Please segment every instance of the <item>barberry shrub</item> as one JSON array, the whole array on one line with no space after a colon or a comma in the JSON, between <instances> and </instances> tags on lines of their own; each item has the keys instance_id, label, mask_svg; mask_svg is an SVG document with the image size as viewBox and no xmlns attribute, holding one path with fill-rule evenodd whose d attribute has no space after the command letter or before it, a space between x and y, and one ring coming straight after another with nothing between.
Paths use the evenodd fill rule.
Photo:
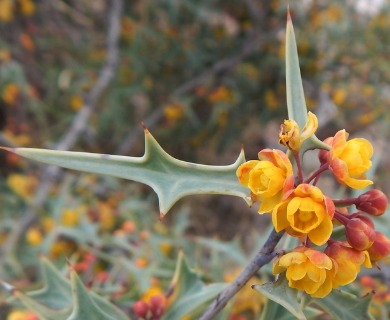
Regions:
<instances>
[{"instance_id":1,"label":"barberry shrub","mask_svg":"<svg viewBox=\"0 0 390 320\"><path fill-rule=\"evenodd\" d=\"M362 319L371 318L370 307L371 294L361 297L342 290L355 281L363 268L377 267L379 262L387 257L390 252L390 241L384 234L376 230L374 220L385 213L388 201L384 193L376 189L364 191L356 197L334 198L319 186L323 173L328 172L333 176L339 185L355 190L361 190L374 184L367 174L372 165L373 147L368 140L361 138L348 139L350 135L344 130L340 130L332 137L321 140L316 136L318 121L316 114L307 111L300 72L295 37L291 19L288 14L286 36L286 79L288 118L280 127L279 136L274 138L281 144L281 149L264 149L259 151L257 160L246 161L243 150L234 164L223 166L213 166L185 162L172 157L164 151L145 127L145 154L141 157L131 157L27 148L2 148L21 156L65 168L106 175L137 181L151 186L158 196L161 220L180 198L194 194L224 194L242 197L250 206L259 203L258 214L270 214L275 235L290 239L289 245L275 249L278 240L265 252L260 252L261 257L268 256L266 262L273 260L271 273L276 276L276 281L253 285L253 296L259 293L268 298L262 319L290 317L289 312L299 319L314 318L326 312L336 319ZM77 268L70 266L70 279L64 277L47 260L42 259L44 285L41 289L28 292L10 289L13 296L43 319L127 319L128 315L92 290L87 290L77 274ZM180 253L171 285L165 293L157 291L133 303L131 313L141 319L209 319L220 310L219 297L233 298L226 283L206 284L200 276L189 268L185 258ZM306 175L304 154L309 150L318 150L319 168ZM234 281L246 282L254 273L249 274L246 267ZM67 221L78 223L74 216L68 213ZM91 261L87 259L78 267L87 268ZM42 240L35 233L30 235L34 242ZM138 266L145 267L148 262L140 259ZM207 303L216 297L215 301L207 308ZM256 271L265 264L259 262Z\"/></svg>"}]
</instances>

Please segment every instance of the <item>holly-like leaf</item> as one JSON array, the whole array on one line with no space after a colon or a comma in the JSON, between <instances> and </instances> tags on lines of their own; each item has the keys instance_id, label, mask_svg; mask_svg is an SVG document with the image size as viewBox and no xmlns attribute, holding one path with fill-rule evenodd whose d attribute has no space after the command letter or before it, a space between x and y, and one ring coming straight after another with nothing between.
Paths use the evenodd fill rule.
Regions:
<instances>
[{"instance_id":1,"label":"holly-like leaf","mask_svg":"<svg viewBox=\"0 0 390 320\"><path fill-rule=\"evenodd\" d=\"M261 314L261 318L259 320L275 319L282 320L296 320L296 317L285 308L276 302L272 300L268 299L265 304L264 308ZM325 315L325 312L311 307L305 307L303 310L307 320L312 320L321 319L321 315Z\"/></svg>"},{"instance_id":2,"label":"holly-like leaf","mask_svg":"<svg viewBox=\"0 0 390 320\"><path fill-rule=\"evenodd\" d=\"M249 203L250 201L247 196L248 190L239 184L236 175L236 169L246 160L242 150L236 162L230 165L220 166L204 165L182 161L174 158L165 152L146 128L145 131L145 154L141 157L131 157L112 155L52 150L29 148L2 148L24 157L49 164L71 169L100 174L104 174L148 184L158 194L161 218L165 215L175 202L185 196L195 194L222 194L238 196L243 198Z\"/></svg>"},{"instance_id":3,"label":"holly-like leaf","mask_svg":"<svg viewBox=\"0 0 390 320\"><path fill-rule=\"evenodd\" d=\"M265 283L261 285L254 285L253 288L258 291L265 296L270 299L281 305L289 311L298 319L302 320L306 320L306 317L302 310L297 298L298 290L288 287L288 282L284 275L280 275L276 282Z\"/></svg>"},{"instance_id":4,"label":"holly-like leaf","mask_svg":"<svg viewBox=\"0 0 390 320\"><path fill-rule=\"evenodd\" d=\"M205 285L198 274L190 269L186 261L185 260L182 251L179 256L174 276L171 285L173 292L169 299L173 302L167 311L164 315L163 319L167 320L174 319L181 319L185 316L189 315L194 316L201 306L212 299L224 289L229 284L223 283L216 283L208 285Z\"/></svg>"},{"instance_id":5,"label":"holly-like leaf","mask_svg":"<svg viewBox=\"0 0 390 320\"><path fill-rule=\"evenodd\" d=\"M311 303L314 303L319 306L323 309L336 320L341 320L370 319L374 319L369 310L369 308L373 295L369 294L363 297L359 297L341 290L333 290L330 294L325 297L321 299L312 299Z\"/></svg>"},{"instance_id":6,"label":"holly-like leaf","mask_svg":"<svg viewBox=\"0 0 390 320\"><path fill-rule=\"evenodd\" d=\"M295 120L301 129L303 128L307 120L307 113L308 113L306 105L300 69L299 60L295 35L290 13L288 12L287 18L286 37L286 84L287 106L289 119ZM329 149L329 146L321 141L313 134L313 135L304 142L301 148L301 152L305 152L307 150L315 148Z\"/></svg>"},{"instance_id":7,"label":"holly-like leaf","mask_svg":"<svg viewBox=\"0 0 390 320\"><path fill-rule=\"evenodd\" d=\"M106 304L102 304L103 301L99 299L98 301L92 298L91 294L86 289L81 281L75 272L72 272L71 277L72 288L73 298L73 309L70 315L66 320L82 320L87 319L106 320L110 320L127 319L122 316L118 319L118 315L113 312L115 310L107 310L108 312L103 311L103 306L106 306Z\"/></svg>"},{"instance_id":8,"label":"holly-like leaf","mask_svg":"<svg viewBox=\"0 0 390 320\"><path fill-rule=\"evenodd\" d=\"M17 299L29 309L38 314L41 319L52 320L71 320L94 319L103 319L128 320L126 315L106 299L92 292L87 291L75 272L71 271L71 281L67 280L47 259L41 259L41 265L43 280L43 288L25 293L14 289L13 295Z\"/></svg>"}]
</instances>

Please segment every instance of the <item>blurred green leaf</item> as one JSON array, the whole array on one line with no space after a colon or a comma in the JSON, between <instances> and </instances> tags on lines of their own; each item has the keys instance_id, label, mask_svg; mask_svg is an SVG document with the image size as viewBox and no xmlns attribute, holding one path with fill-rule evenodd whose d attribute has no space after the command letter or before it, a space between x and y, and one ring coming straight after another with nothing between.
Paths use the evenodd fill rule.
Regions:
<instances>
[{"instance_id":1,"label":"blurred green leaf","mask_svg":"<svg viewBox=\"0 0 390 320\"><path fill-rule=\"evenodd\" d=\"M173 205L182 197L193 194L223 194L239 196L249 201L246 196L248 190L239 184L236 175L236 169L246 160L242 151L234 164L223 166L214 166L191 163L175 159L164 151L147 129L145 131L145 154L141 157L130 157L90 153L61 151L30 148L4 148L7 150L27 158L58 166L87 172L111 175L117 177L137 181L151 186L158 195L161 215L162 218Z\"/></svg>"},{"instance_id":2,"label":"blurred green leaf","mask_svg":"<svg viewBox=\"0 0 390 320\"><path fill-rule=\"evenodd\" d=\"M229 284L221 283L216 283L208 285L205 285L198 274L193 271L189 268L182 251L179 256L174 276L171 285L173 291L172 295L169 299L173 301L173 303L164 315L163 319L169 320L172 319L181 319L182 317L195 314L201 306L212 299L224 289Z\"/></svg>"},{"instance_id":3,"label":"blurred green leaf","mask_svg":"<svg viewBox=\"0 0 390 320\"><path fill-rule=\"evenodd\" d=\"M338 290L333 290L329 295L321 299L312 299L312 302L319 306L326 311L336 320L374 319L372 315L369 310L370 304L373 297L373 294L368 294L363 297L359 297L344 291Z\"/></svg>"},{"instance_id":4,"label":"blurred green leaf","mask_svg":"<svg viewBox=\"0 0 390 320\"><path fill-rule=\"evenodd\" d=\"M65 279L61 273L46 259L42 259L41 264L43 279L43 285L42 289L37 290L24 293L20 291L15 291L14 296L29 309L38 314L42 319L53 320L111 319L120 320L128 320L124 313L104 298L99 296L93 292L87 291L75 272L71 272L71 282Z\"/></svg>"}]
</instances>

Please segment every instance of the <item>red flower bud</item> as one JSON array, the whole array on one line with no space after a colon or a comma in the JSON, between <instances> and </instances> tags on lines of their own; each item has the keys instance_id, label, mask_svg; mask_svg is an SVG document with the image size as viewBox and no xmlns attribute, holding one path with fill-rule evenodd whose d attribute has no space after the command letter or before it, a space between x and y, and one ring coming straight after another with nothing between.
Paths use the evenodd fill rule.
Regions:
<instances>
[{"instance_id":1,"label":"red flower bud","mask_svg":"<svg viewBox=\"0 0 390 320\"><path fill-rule=\"evenodd\" d=\"M145 301L139 300L134 303L133 308L134 313L139 317L146 320L149 309L149 306Z\"/></svg>"},{"instance_id":2,"label":"red flower bud","mask_svg":"<svg viewBox=\"0 0 390 320\"><path fill-rule=\"evenodd\" d=\"M361 219L357 218L351 218L345 226L345 231L348 243L355 249L359 251L364 251L371 247L375 239L375 230L368 224Z\"/></svg>"},{"instance_id":3,"label":"red flower bud","mask_svg":"<svg viewBox=\"0 0 390 320\"><path fill-rule=\"evenodd\" d=\"M165 303L166 301L164 296L162 295L156 295L150 298L150 309L154 319L159 319L163 314L165 310Z\"/></svg>"},{"instance_id":4,"label":"red flower bud","mask_svg":"<svg viewBox=\"0 0 390 320\"><path fill-rule=\"evenodd\" d=\"M350 217L351 218L357 218L363 221L364 222L373 229L375 229L375 226L373 221L366 215L360 212L356 212L358 213L351 214Z\"/></svg>"},{"instance_id":5,"label":"red flower bud","mask_svg":"<svg viewBox=\"0 0 390 320\"><path fill-rule=\"evenodd\" d=\"M379 190L375 189L372 189L359 196L356 203L356 208L367 213L375 216L379 216L383 214L386 209L388 204L388 200L385 194Z\"/></svg>"},{"instance_id":6,"label":"red flower bud","mask_svg":"<svg viewBox=\"0 0 390 320\"><path fill-rule=\"evenodd\" d=\"M390 252L390 240L383 234L379 232L376 232L376 234L374 242L371 247L367 250L369 254L371 261L374 262L384 259Z\"/></svg>"},{"instance_id":7,"label":"red flower bud","mask_svg":"<svg viewBox=\"0 0 390 320\"><path fill-rule=\"evenodd\" d=\"M324 149L321 149L319 152L318 157L321 164L322 165L328 162L329 156L329 151ZM333 137L329 137L322 141L326 144L331 145L334 138Z\"/></svg>"}]
</instances>

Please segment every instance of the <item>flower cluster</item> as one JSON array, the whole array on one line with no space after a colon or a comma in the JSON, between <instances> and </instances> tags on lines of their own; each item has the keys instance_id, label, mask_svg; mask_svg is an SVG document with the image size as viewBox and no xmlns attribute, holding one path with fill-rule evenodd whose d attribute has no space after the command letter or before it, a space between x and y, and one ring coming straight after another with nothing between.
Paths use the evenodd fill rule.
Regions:
<instances>
[{"instance_id":1,"label":"flower cluster","mask_svg":"<svg viewBox=\"0 0 390 320\"><path fill-rule=\"evenodd\" d=\"M348 140L348 133L341 129L334 137L326 138L319 153L320 167L315 172L305 179L303 175L301 161L302 147L318 128L317 117L309 111L307 123L301 131L295 120L286 120L281 126L279 142L288 148L296 168L296 175L293 171L293 165L287 154L279 150L264 149L259 152L259 160L251 160L241 165L236 172L241 184L249 188L252 200L260 203L259 214L268 213L272 215L272 222L276 231L284 231L291 236L299 238L302 244L293 250L277 258L273 266L273 274L285 273L290 287L302 290L316 298L321 298L329 294L332 289L348 284L355 280L362 266L370 267L386 257L390 252L390 241L384 234L375 231L374 224L369 216L380 216L386 211L388 200L384 193L375 189L366 192L356 198L340 199L333 199L326 195L316 185L322 173L328 169L339 183L354 189L362 189L374 183L366 178L365 174L370 167L373 148L368 140L359 138ZM345 241L331 239L334 225L344 225ZM355 212L349 212L347 208L353 205L357 208ZM325 245L324 249L315 248Z\"/></svg>"}]
</instances>

